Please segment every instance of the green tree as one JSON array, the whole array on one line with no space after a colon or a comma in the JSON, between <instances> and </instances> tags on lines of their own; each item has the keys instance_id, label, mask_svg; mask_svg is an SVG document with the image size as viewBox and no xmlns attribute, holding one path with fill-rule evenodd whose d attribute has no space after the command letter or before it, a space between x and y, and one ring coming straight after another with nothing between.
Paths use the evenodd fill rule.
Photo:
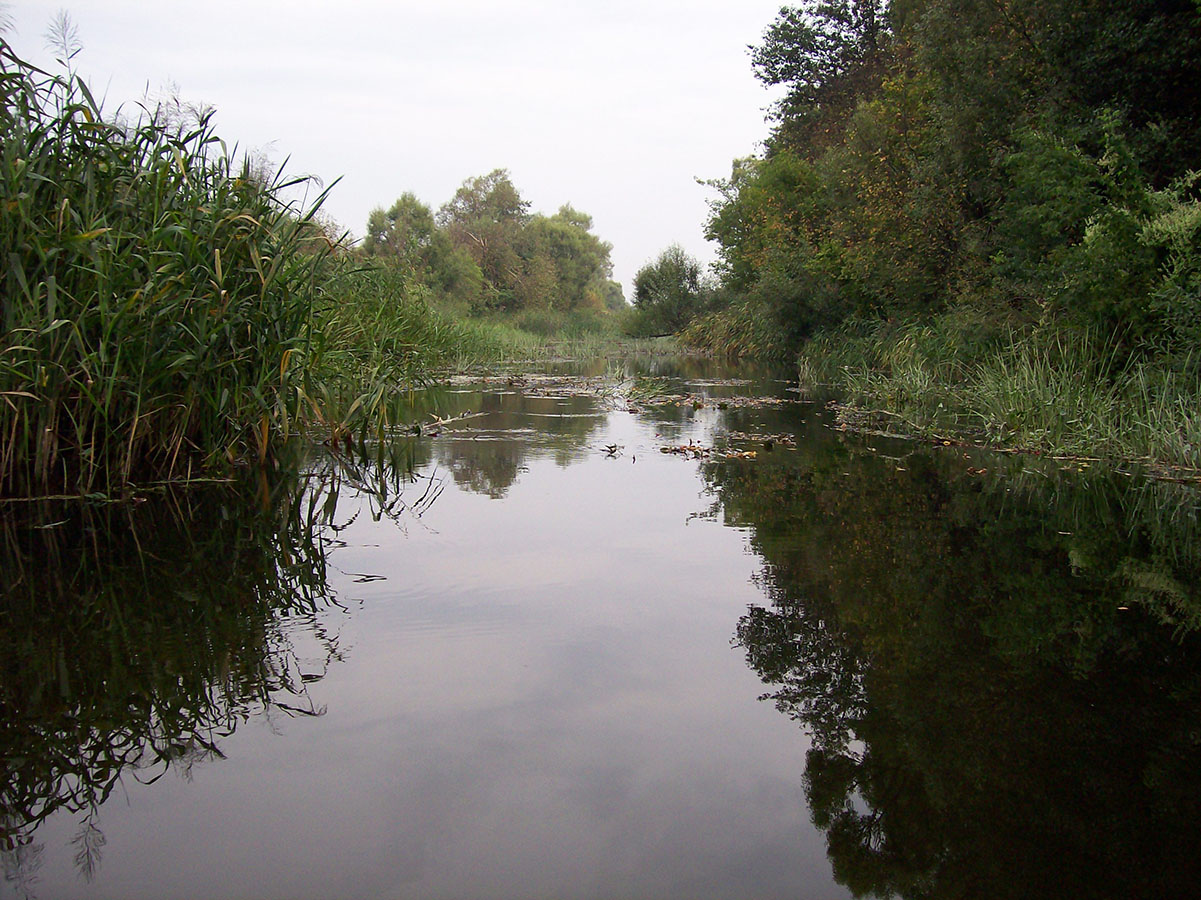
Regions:
<instances>
[{"instance_id":1,"label":"green tree","mask_svg":"<svg viewBox=\"0 0 1201 900\"><path fill-rule=\"evenodd\" d=\"M895 0L811 1L784 8L751 54L756 73L766 84L786 86L762 159L739 162L731 180L711 183L721 192L709 219L709 236L718 241L722 286L730 311L705 319L710 332L737 332L740 321L773 331L787 350L844 320L925 319L966 306L1001 328L1089 328L1106 352L1185 358L1199 303L1194 292L1201 249L1190 237L1196 187L1187 174L1201 167L1201 10L1194 0Z\"/></svg>"},{"instance_id":2,"label":"green tree","mask_svg":"<svg viewBox=\"0 0 1201 900\"><path fill-rule=\"evenodd\" d=\"M483 275L482 295L477 298L477 309L515 309L533 293L518 248L519 237L529 220L529 203L522 199L506 170L497 168L487 175L467 179L438 213L436 220L445 230L454 246L468 254Z\"/></svg>"},{"instance_id":3,"label":"green tree","mask_svg":"<svg viewBox=\"0 0 1201 900\"><path fill-rule=\"evenodd\" d=\"M371 256L394 257L410 265L418 265L427 263L426 256L435 243L438 232L431 209L423 203L413 193L405 193L386 211L381 207L374 208L368 218L367 231L363 241L363 251Z\"/></svg>"},{"instance_id":4,"label":"green tree","mask_svg":"<svg viewBox=\"0 0 1201 900\"><path fill-rule=\"evenodd\" d=\"M404 195L389 209L376 208L369 217L362 252L367 256L404 267L435 296L477 313L493 311L589 309L600 312L625 308L620 285L612 281L611 245L592 233L592 217L566 204L553 215L533 214L506 171L498 168L487 175L467 179L436 215L410 192Z\"/></svg>"},{"instance_id":5,"label":"green tree","mask_svg":"<svg viewBox=\"0 0 1201 900\"><path fill-rule=\"evenodd\" d=\"M611 281L612 269L610 258L611 245L591 233L592 218L568 205L563 205L554 216L535 215L528 224L525 245L527 259L532 263L545 259L553 267L554 283L549 292L549 307L560 309L586 308L604 309L606 292Z\"/></svg>"},{"instance_id":6,"label":"green tree","mask_svg":"<svg viewBox=\"0 0 1201 900\"><path fill-rule=\"evenodd\" d=\"M362 249L367 256L398 265L408 270L437 297L454 301L467 301L479 294L482 284L482 275L471 254L454 245L446 231L438 226L431 210L412 193L405 193L386 211L378 207L370 213Z\"/></svg>"},{"instance_id":7,"label":"green tree","mask_svg":"<svg viewBox=\"0 0 1201 900\"><path fill-rule=\"evenodd\" d=\"M648 335L675 333L683 329L703 308L707 287L703 282L700 263L675 244L662 251L656 260L643 266L635 275L633 304L638 313L633 328L637 333Z\"/></svg>"},{"instance_id":8,"label":"green tree","mask_svg":"<svg viewBox=\"0 0 1201 900\"><path fill-rule=\"evenodd\" d=\"M454 246L468 255L482 274L482 296L477 298L478 305L485 308L512 308L518 304L517 285L520 274L520 261L514 245L518 234L528 219L528 203L521 199L506 170L498 169L485 176L469 178L459 188L452 199L439 210L436 221L445 231Z\"/></svg>"},{"instance_id":9,"label":"green tree","mask_svg":"<svg viewBox=\"0 0 1201 900\"><path fill-rule=\"evenodd\" d=\"M529 202L521 198L506 169L496 169L486 175L467 178L456 191L455 195L439 211L438 220L444 226L481 221L523 223L529 218Z\"/></svg>"},{"instance_id":10,"label":"green tree","mask_svg":"<svg viewBox=\"0 0 1201 900\"><path fill-rule=\"evenodd\" d=\"M607 280L601 285L600 294L604 308L610 312L624 312L630 308L625 299L623 289L620 283L612 280Z\"/></svg>"},{"instance_id":11,"label":"green tree","mask_svg":"<svg viewBox=\"0 0 1201 900\"><path fill-rule=\"evenodd\" d=\"M768 86L785 85L789 91L773 110L781 133L791 134L794 146L800 134L813 141L819 132L853 109L855 99L878 80L884 64L887 44L886 0L806 0L801 5L782 7L776 20L766 30L762 44L750 48L755 75Z\"/></svg>"}]
</instances>

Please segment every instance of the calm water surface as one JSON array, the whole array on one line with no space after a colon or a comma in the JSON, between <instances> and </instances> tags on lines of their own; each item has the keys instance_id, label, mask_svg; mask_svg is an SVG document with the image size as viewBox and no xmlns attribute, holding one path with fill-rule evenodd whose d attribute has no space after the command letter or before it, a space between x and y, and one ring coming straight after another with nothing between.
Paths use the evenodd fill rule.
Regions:
<instances>
[{"instance_id":1,"label":"calm water surface","mask_svg":"<svg viewBox=\"0 0 1201 900\"><path fill-rule=\"evenodd\" d=\"M723 898L1196 896L1201 879L1201 609L1195 487L836 432L819 404L798 403L786 383L757 375L733 380L703 363L655 361L589 378L515 376L413 396L413 421L451 420L401 444L392 464L314 459L303 482L264 483L254 499L202 492L122 507L12 515L4 530L0 842L5 897Z\"/></svg>"}]
</instances>

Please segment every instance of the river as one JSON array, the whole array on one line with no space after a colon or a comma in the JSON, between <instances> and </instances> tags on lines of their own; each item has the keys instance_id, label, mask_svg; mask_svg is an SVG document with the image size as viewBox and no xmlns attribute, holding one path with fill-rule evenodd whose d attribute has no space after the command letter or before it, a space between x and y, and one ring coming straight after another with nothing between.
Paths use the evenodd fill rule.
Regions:
<instances>
[{"instance_id":1,"label":"river","mask_svg":"<svg viewBox=\"0 0 1201 900\"><path fill-rule=\"evenodd\" d=\"M691 359L630 359L463 381L412 394L409 432L383 452L312 453L292 476L273 475L243 491L151 492L126 505L9 507L3 529L0 847L4 896L52 898L537 898L1148 897L1201 895L1201 577L1197 488L1079 462L1043 460L838 431L821 402L802 400L783 377Z\"/></svg>"}]
</instances>

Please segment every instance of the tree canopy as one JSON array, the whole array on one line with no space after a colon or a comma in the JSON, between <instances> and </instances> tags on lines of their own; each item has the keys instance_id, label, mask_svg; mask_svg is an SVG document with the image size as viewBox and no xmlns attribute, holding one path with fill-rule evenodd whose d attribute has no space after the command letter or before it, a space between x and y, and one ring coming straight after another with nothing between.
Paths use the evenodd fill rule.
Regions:
<instances>
[{"instance_id":1,"label":"tree canopy","mask_svg":"<svg viewBox=\"0 0 1201 900\"><path fill-rule=\"evenodd\" d=\"M927 317L965 306L1012 326L1045 321L1085 330L1122 354L1185 354L1201 335L1201 67L1201 7L1193 0L808 0L782 9L750 56L758 78L788 91L773 112L765 153L736 163L730 177L718 182L707 234L719 244L719 269L731 316L748 315L768 324L781 351L791 352L810 335L849 320Z\"/></svg>"},{"instance_id":2,"label":"tree canopy","mask_svg":"<svg viewBox=\"0 0 1201 900\"><path fill-rule=\"evenodd\" d=\"M566 204L551 216L532 212L505 169L496 169L486 175L468 178L436 213L411 194L404 194L388 211L378 208L369 215L362 253L407 268L438 297L468 306L472 311L505 310L616 310L626 307L620 286L612 280L611 245L592 233L592 217Z\"/></svg>"},{"instance_id":3,"label":"tree canopy","mask_svg":"<svg viewBox=\"0 0 1201 900\"><path fill-rule=\"evenodd\" d=\"M632 329L636 333L646 335L661 335L679 332L700 312L705 300L706 287L703 283L701 265L679 246L673 244L659 254L658 259L643 266L635 275L633 304L638 314Z\"/></svg>"}]
</instances>

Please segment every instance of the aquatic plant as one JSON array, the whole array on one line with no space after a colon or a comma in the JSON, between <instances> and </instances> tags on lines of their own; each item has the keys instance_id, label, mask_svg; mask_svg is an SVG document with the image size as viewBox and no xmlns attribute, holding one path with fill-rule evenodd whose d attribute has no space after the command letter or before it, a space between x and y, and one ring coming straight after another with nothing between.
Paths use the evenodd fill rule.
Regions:
<instances>
[{"instance_id":1,"label":"aquatic plant","mask_svg":"<svg viewBox=\"0 0 1201 900\"><path fill-rule=\"evenodd\" d=\"M285 198L299 179L263 174L228 148L212 131L211 112L180 118L161 108L142 108L136 118L106 116L84 83L71 70L52 76L23 61L0 40L0 256L5 262L0 292L0 493L91 492L138 479L176 478L191 473L198 464L249 457L265 460L303 412L298 374L306 368L315 282L329 246L314 217L325 194L303 210Z\"/></svg>"}]
</instances>

